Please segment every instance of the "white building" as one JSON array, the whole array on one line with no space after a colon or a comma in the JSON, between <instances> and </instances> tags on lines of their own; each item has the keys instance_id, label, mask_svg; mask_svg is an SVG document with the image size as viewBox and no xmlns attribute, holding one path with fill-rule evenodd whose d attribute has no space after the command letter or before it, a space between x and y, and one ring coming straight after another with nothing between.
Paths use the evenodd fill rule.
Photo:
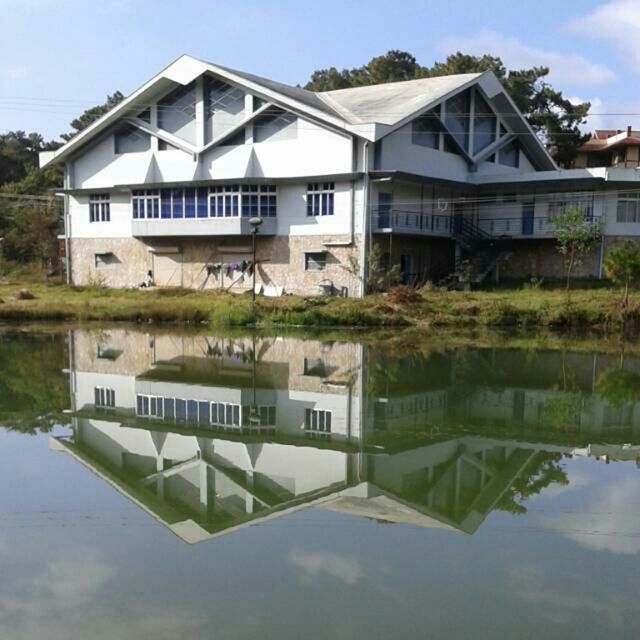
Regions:
<instances>
[{"instance_id":1,"label":"white building","mask_svg":"<svg viewBox=\"0 0 640 640\"><path fill-rule=\"evenodd\" d=\"M379 244L386 264L399 263L405 280L438 280L455 271L457 259L470 257L477 280L501 267L502 277L555 276L562 267L555 250L549 216L571 204L579 205L590 220L603 220L605 235L600 249L583 266L582 275L601 276L602 253L608 243L621 236L640 235L640 201L635 190L637 171L621 168L560 170L491 71L316 93L182 56L58 150L41 154L41 166L64 163L65 237L69 279L77 285L99 280L110 286L138 286L150 270L157 285L240 290L251 288L253 273L250 218L261 218L257 241L257 284L268 293L327 293L360 296L367 253L375 243Z\"/></svg>"}]
</instances>

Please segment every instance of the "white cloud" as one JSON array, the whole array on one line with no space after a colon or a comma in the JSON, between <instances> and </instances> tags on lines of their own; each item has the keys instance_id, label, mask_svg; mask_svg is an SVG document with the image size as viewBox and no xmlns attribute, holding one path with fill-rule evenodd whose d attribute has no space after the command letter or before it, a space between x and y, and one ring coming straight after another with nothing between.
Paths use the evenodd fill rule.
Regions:
<instances>
[{"instance_id":1,"label":"white cloud","mask_svg":"<svg viewBox=\"0 0 640 640\"><path fill-rule=\"evenodd\" d=\"M289 563L301 571L306 577L315 577L324 574L336 578L349 585L355 584L363 575L363 573L358 562L354 558L331 552L294 550L289 554L288 559Z\"/></svg>"},{"instance_id":2,"label":"white cloud","mask_svg":"<svg viewBox=\"0 0 640 640\"><path fill-rule=\"evenodd\" d=\"M627 59L631 67L635 68L640 62L640 50L637 45L640 38L640 0L610 0L598 6L588 14L576 18L570 21L569 27L573 30L593 38L612 42L618 47Z\"/></svg>"},{"instance_id":3,"label":"white cloud","mask_svg":"<svg viewBox=\"0 0 640 640\"><path fill-rule=\"evenodd\" d=\"M512 69L529 68L533 66L546 66L550 68L549 80L559 84L567 83L584 86L601 85L614 79L615 75L612 70L603 65L591 62L582 56L552 51L547 51L526 46L514 38L493 31L483 30L475 35L468 37L452 37L441 40L438 45L443 54L448 54L456 51L476 55L481 55L487 53L501 57L507 68Z\"/></svg>"},{"instance_id":4,"label":"white cloud","mask_svg":"<svg viewBox=\"0 0 640 640\"><path fill-rule=\"evenodd\" d=\"M27 75L28 69L26 66L17 64L18 65L6 65L0 68L0 76L5 79L9 81L13 81L21 79Z\"/></svg>"},{"instance_id":5,"label":"white cloud","mask_svg":"<svg viewBox=\"0 0 640 640\"><path fill-rule=\"evenodd\" d=\"M90 638L94 640L112 640L116 638L153 638L157 640L173 640L179 637L186 637L204 628L207 621L193 611L169 605L162 606L146 603L143 597L131 599L125 603L114 604L114 594L118 594L124 580L109 560L91 549L70 549L43 563L42 558L32 559L30 564L39 565L39 571L32 577L17 577L0 589L0 638L28 638L32 640L67 640L71 638Z\"/></svg>"},{"instance_id":6,"label":"white cloud","mask_svg":"<svg viewBox=\"0 0 640 640\"><path fill-rule=\"evenodd\" d=\"M510 570L509 577L512 592L516 594L525 602L535 607L542 617L557 625L570 625L584 617L584 613L591 613L598 617L606 618L611 626L619 629L623 628L625 619L636 611L637 605L635 595L628 593L607 593L596 596L589 596L582 593L575 593L575 589L558 587L556 580L548 576L542 568L531 565L521 565ZM574 585L584 580L574 575L569 583Z\"/></svg>"},{"instance_id":7,"label":"white cloud","mask_svg":"<svg viewBox=\"0 0 640 640\"><path fill-rule=\"evenodd\" d=\"M571 513L559 513L549 517L543 517L540 523L549 530L557 531L567 538L586 548L618 554L635 555L640 553L640 536L638 536L638 528L640 524L640 496L637 478L633 477L602 488L593 495L593 499L582 510Z\"/></svg>"}]
</instances>

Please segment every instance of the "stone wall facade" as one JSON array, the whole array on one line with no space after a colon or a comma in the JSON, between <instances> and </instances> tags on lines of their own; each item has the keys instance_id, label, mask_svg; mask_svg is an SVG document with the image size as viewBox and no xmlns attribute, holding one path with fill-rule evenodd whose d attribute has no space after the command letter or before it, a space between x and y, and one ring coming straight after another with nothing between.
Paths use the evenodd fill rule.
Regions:
<instances>
[{"instance_id":1,"label":"stone wall facade","mask_svg":"<svg viewBox=\"0 0 640 640\"><path fill-rule=\"evenodd\" d=\"M155 271L154 266L160 255L173 255L176 262L176 275L170 285L198 289L242 292L251 289L252 276L239 270L223 268L212 271L207 266L252 260L251 237L233 237L187 238L169 238L151 242L133 238L70 239L72 283L76 285L100 284L111 287L137 287L143 282L148 270ZM359 278L348 270L350 256L359 261L359 237L351 241L350 236L258 236L256 247L257 262L256 283L264 286L282 287L285 294L316 295L321 292L320 284L332 284L339 292L346 288L346 294L351 297L359 295ZM308 271L305 267L305 252L325 252L326 266L324 271Z\"/></svg>"},{"instance_id":2,"label":"stone wall facade","mask_svg":"<svg viewBox=\"0 0 640 640\"><path fill-rule=\"evenodd\" d=\"M566 277L566 266L565 257L558 252L555 240L550 239L542 240L526 240L513 242L510 248L512 254L499 264L499 280L527 280L531 278L562 279ZM601 248L599 243L584 258L581 262L573 267L573 276L577 278L599 278Z\"/></svg>"}]
</instances>

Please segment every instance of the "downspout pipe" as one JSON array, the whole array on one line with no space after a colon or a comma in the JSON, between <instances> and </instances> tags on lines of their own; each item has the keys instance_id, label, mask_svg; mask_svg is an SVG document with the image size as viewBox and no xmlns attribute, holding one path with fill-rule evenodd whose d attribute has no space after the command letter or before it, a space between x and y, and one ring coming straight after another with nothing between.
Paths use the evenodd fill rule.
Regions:
<instances>
[{"instance_id":1,"label":"downspout pipe","mask_svg":"<svg viewBox=\"0 0 640 640\"><path fill-rule=\"evenodd\" d=\"M367 255L367 243L369 232L369 188L370 184L369 177L369 141L365 141L363 151L363 202L362 206L363 210L360 255L360 263L361 297L366 296L366 282L367 270L366 265Z\"/></svg>"}]
</instances>

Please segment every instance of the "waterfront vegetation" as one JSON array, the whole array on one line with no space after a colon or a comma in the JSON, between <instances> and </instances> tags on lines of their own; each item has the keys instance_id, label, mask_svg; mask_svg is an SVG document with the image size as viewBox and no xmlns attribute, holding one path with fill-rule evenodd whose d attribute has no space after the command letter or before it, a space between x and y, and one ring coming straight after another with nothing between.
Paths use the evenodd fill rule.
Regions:
<instances>
[{"instance_id":1,"label":"waterfront vegetation","mask_svg":"<svg viewBox=\"0 0 640 640\"><path fill-rule=\"evenodd\" d=\"M389 292L371 295L362 300L350 298L284 296L279 298L259 298L253 306L250 295L184 289L111 289L103 287L69 287L63 284L9 280L0 283L0 320L120 321L154 323L184 323L217 326L279 325L363 327L423 327L430 326L453 327L509 327L590 328L611 330L640 327L640 295L631 291L627 305L621 305L622 289L600 282L577 283L569 298L561 284L529 283L515 287L502 287L479 291L416 290L401 286L392 288Z\"/></svg>"}]
</instances>

